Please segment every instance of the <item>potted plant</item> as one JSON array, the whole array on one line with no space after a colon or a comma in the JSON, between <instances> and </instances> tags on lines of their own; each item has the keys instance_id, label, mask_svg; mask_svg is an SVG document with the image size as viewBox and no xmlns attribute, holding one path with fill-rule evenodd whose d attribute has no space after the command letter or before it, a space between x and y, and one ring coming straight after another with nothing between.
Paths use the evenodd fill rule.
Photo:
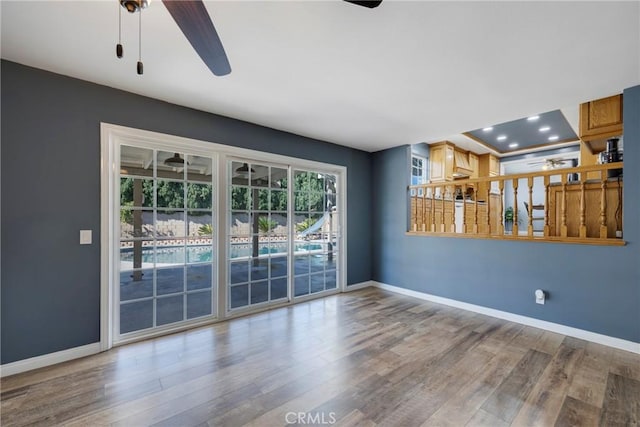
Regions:
<instances>
[{"instance_id":1,"label":"potted plant","mask_svg":"<svg viewBox=\"0 0 640 427\"><path fill-rule=\"evenodd\" d=\"M507 231L511 232L513 228L514 212L513 207L510 206L505 209L504 213L505 227L505 231Z\"/></svg>"}]
</instances>

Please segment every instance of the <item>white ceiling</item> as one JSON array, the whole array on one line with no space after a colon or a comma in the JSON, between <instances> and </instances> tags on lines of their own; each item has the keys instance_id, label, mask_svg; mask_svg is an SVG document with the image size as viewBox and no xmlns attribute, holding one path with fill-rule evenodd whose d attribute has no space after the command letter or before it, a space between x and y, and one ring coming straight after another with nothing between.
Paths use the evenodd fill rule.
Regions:
<instances>
[{"instance_id":1,"label":"white ceiling","mask_svg":"<svg viewBox=\"0 0 640 427\"><path fill-rule=\"evenodd\" d=\"M137 54L137 17L123 13L123 40L125 59L115 58L118 24L118 1L1 1L2 24L2 58L179 104L369 151L439 139L465 131L559 108L572 108L585 101L617 93L640 82L640 2L445 2L384 0L381 6L373 10L339 1L205 1L228 55L233 73L224 77L213 76L190 46L160 0L156 0L142 13L144 76L135 73Z\"/></svg>"}]
</instances>

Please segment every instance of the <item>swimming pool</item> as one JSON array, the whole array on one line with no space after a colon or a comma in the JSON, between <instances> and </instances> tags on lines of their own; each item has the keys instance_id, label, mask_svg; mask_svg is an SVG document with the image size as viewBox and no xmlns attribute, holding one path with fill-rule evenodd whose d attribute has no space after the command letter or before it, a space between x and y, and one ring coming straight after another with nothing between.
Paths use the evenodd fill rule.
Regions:
<instances>
[{"instance_id":1,"label":"swimming pool","mask_svg":"<svg viewBox=\"0 0 640 427\"><path fill-rule=\"evenodd\" d=\"M188 246L177 246L159 247L154 250L153 248L143 248L142 253L142 263L171 264L180 264L185 262L185 256L188 263L211 262L213 253L211 245L192 245ZM288 242L280 242L276 243L259 243L259 255L276 254L286 255L288 248ZM244 243L231 244L229 255L231 259L250 257L252 256L252 245ZM296 242L294 246L294 250L296 254L304 252L313 252L322 250L323 244L319 243L301 242ZM133 248L122 248L120 251L121 262L129 263L133 263Z\"/></svg>"}]
</instances>

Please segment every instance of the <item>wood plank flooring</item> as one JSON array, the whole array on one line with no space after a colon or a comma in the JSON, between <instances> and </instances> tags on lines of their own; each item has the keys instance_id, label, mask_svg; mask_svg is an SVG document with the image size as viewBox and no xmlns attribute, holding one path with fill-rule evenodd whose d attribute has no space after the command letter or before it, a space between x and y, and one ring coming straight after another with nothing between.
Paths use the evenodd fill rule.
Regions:
<instances>
[{"instance_id":1,"label":"wood plank flooring","mask_svg":"<svg viewBox=\"0 0 640 427\"><path fill-rule=\"evenodd\" d=\"M120 347L101 354L3 379L1 386L1 425L6 426L41 425L98 426L241 426L328 425L351 426L635 426L640 424L640 356L538 329L370 288L295 305L177 334Z\"/></svg>"}]
</instances>

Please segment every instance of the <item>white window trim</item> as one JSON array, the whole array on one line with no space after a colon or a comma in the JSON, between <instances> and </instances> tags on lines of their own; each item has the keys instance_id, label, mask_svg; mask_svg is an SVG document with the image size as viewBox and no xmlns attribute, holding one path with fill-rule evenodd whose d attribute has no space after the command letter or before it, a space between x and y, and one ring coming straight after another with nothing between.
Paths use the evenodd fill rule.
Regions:
<instances>
[{"instance_id":1,"label":"white window trim","mask_svg":"<svg viewBox=\"0 0 640 427\"><path fill-rule=\"evenodd\" d=\"M423 183L427 184L427 158L421 155L415 154L416 153L411 153L410 175L412 179L413 177L413 159L416 158L421 160L422 162L422 175L421 177L423 181Z\"/></svg>"},{"instance_id":2,"label":"white window trim","mask_svg":"<svg viewBox=\"0 0 640 427\"><path fill-rule=\"evenodd\" d=\"M116 251L115 237L111 232L119 215L114 199L116 194L115 177L119 173L116 169L118 162L118 147L122 144L133 144L139 146L174 151L176 146L183 147L185 151L212 157L217 163L217 175L214 197L218 203L217 210L218 230L225 230L227 216L225 194L221 191L227 187L226 163L229 157L249 158L258 161L286 164L296 168L307 168L337 175L340 188L345 189L339 193L340 229L338 233L341 242L338 277L339 285L335 290L321 292L309 298L320 298L333 293L346 292L347 282L347 222L347 167L225 145L217 143L138 129L106 123L101 123L101 305L101 331L100 344L103 351L115 345L113 329L115 300L110 284L116 281L118 255ZM155 333L140 335L132 334L116 344L121 344L158 335L170 333L251 313L302 302L291 297L289 301L279 304L257 307L253 310L227 312L226 301L226 267L223 262L218 269L218 276L216 293L217 306L214 310L218 317L160 329ZM219 259L226 259L226 245L221 233L217 233L216 248Z\"/></svg>"}]
</instances>

